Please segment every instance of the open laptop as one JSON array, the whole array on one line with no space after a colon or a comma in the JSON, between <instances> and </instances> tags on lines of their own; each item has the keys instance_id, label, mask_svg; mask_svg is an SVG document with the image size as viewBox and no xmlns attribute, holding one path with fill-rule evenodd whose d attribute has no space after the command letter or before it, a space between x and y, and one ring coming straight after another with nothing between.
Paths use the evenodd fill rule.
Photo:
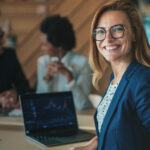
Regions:
<instances>
[{"instance_id":1,"label":"open laptop","mask_svg":"<svg viewBox=\"0 0 150 150\"><path fill-rule=\"evenodd\" d=\"M73 101L73 96L71 92L57 92L55 93L38 94L34 94L24 95L20 96L21 105L23 114L25 133L27 137L33 140L46 146L51 146L76 142L85 141L90 139L96 135L83 130L79 130L78 126L76 114Z\"/></svg>"}]
</instances>

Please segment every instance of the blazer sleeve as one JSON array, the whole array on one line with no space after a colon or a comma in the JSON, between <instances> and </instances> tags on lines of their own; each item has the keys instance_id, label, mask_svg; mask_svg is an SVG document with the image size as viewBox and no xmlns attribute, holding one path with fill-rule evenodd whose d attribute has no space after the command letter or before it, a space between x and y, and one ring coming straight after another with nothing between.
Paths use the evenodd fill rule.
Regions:
<instances>
[{"instance_id":1,"label":"blazer sleeve","mask_svg":"<svg viewBox=\"0 0 150 150\"><path fill-rule=\"evenodd\" d=\"M143 126L150 132L150 70L149 72L141 73L141 75L138 79L138 80L135 84L133 89L134 91L134 97L136 105L137 115L139 118Z\"/></svg>"}]
</instances>

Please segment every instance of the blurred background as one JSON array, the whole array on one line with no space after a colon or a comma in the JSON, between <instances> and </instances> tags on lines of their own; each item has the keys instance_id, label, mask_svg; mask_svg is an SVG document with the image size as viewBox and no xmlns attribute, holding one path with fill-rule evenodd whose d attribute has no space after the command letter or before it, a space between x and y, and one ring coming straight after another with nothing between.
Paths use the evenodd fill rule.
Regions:
<instances>
[{"instance_id":1,"label":"blurred background","mask_svg":"<svg viewBox=\"0 0 150 150\"><path fill-rule=\"evenodd\" d=\"M29 80L30 86L34 88L36 83L37 58L43 54L40 48L40 38L39 26L40 22L48 15L60 14L62 16L67 16L72 23L74 28L77 40L77 47L73 50L88 57L89 50L90 46L89 36L90 32L90 27L93 15L99 6L104 2L109 0L0 0L0 24L2 27L6 34L6 45L15 48L20 62L28 80ZM150 41L150 0L130 0L135 3L140 11L149 41ZM100 83L102 88L99 92L93 89L92 93L97 92L101 95L103 95L109 81L109 76L111 71L109 67L106 71L105 75L102 79ZM65 39L65 34L64 37Z\"/></svg>"}]
</instances>

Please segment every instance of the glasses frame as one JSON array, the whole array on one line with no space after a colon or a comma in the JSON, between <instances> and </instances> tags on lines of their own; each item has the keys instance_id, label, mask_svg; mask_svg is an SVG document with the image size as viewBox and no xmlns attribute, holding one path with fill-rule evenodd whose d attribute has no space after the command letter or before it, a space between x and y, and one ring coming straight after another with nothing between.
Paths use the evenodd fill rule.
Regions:
<instances>
[{"instance_id":1,"label":"glasses frame","mask_svg":"<svg viewBox=\"0 0 150 150\"><path fill-rule=\"evenodd\" d=\"M125 37L124 36L125 26L122 24L118 24L111 26L109 30L109 32L112 38L117 39ZM101 27L96 27L93 32L93 36L96 41L102 41L106 39L106 34L107 32L105 28ZM123 32L122 36L117 38L115 37L113 37L112 32L111 33L112 29L116 26L122 26L123 30ZM103 29L105 32L105 36L102 40L98 40L96 39L96 35L95 30L98 29Z\"/></svg>"}]
</instances>

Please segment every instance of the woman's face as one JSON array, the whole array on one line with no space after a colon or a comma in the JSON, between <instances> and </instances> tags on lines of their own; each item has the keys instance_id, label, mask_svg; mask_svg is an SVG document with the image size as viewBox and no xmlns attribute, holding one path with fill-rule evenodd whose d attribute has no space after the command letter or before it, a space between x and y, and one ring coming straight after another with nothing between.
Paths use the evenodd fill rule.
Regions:
<instances>
[{"instance_id":1,"label":"woman's face","mask_svg":"<svg viewBox=\"0 0 150 150\"><path fill-rule=\"evenodd\" d=\"M98 22L97 28L102 27L103 30L99 32L103 33L104 29L106 32L106 34L105 39L104 39L100 41L96 41L96 43L98 50L103 56L107 61L112 62L126 60L130 60L130 59L132 55L131 49L132 45L132 42L135 41L135 38L133 33L131 27L129 20L127 16L124 12L120 11L108 11L104 13L103 13ZM112 37L112 33L114 36L118 36L117 38L114 38ZM122 31L123 33L123 34L121 33ZM120 34L119 37L118 34L119 34ZM111 29L111 34L110 32Z\"/></svg>"},{"instance_id":2,"label":"woman's face","mask_svg":"<svg viewBox=\"0 0 150 150\"><path fill-rule=\"evenodd\" d=\"M45 54L51 57L59 55L58 54L58 48L53 45L52 43L48 42L47 37L47 35L42 33L41 34L41 48L44 52Z\"/></svg>"}]
</instances>

